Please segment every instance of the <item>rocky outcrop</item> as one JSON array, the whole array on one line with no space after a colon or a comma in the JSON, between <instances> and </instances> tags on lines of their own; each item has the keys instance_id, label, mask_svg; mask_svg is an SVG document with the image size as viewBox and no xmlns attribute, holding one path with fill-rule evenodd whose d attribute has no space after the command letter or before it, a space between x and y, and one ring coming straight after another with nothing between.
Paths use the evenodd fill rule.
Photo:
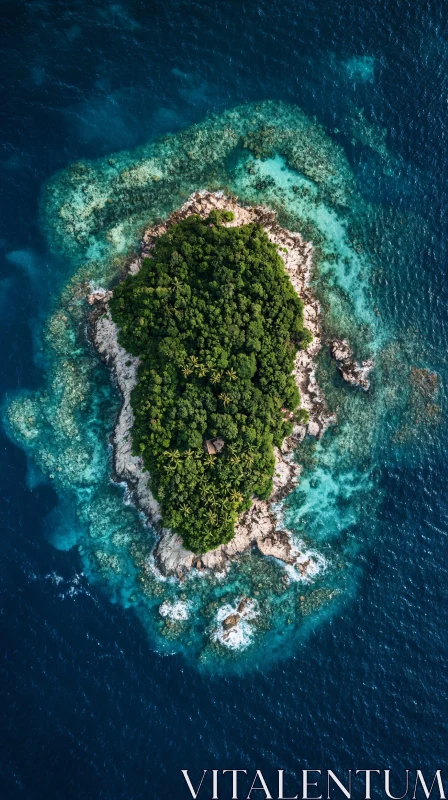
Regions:
<instances>
[{"instance_id":1,"label":"rocky outcrop","mask_svg":"<svg viewBox=\"0 0 448 800\"><path fill-rule=\"evenodd\" d=\"M112 369L123 397L122 406L113 435L114 465L117 478L126 481L132 490L137 504L160 533L154 552L155 565L163 574L181 577L191 569L223 571L238 556L255 545L262 554L296 566L299 573L305 576L307 560L295 545L290 532L284 528L279 503L298 483L301 467L294 460L294 449L307 434L319 438L332 421L315 377L315 358L321 347L319 319L319 305L309 289L312 247L297 234L278 227L276 216L270 211L262 207L246 208L219 193L200 192L192 196L183 207L165 222L144 233L140 256L130 265L129 272L134 275L140 267L142 258L151 254L156 238L181 219L195 212L206 218L213 209L225 208L233 211L235 218L229 225L239 225L255 221L263 225L271 241L277 244L292 284L304 303L304 322L313 334L313 340L307 350L297 352L294 368L294 376L301 395L302 405L309 413L309 422L295 425L291 436L284 440L281 449L275 448L275 465L272 494L268 501L254 499L251 508L242 515L235 528L235 534L231 542L201 555L185 550L180 535L162 528L160 508L148 485L149 475L144 471L142 459L132 455L131 432L134 420L130 400L131 392L137 381L138 359L129 355L118 343L117 330L108 310L109 293L93 288L87 299L94 308L92 315L92 339L99 353Z\"/></svg>"},{"instance_id":2,"label":"rocky outcrop","mask_svg":"<svg viewBox=\"0 0 448 800\"><path fill-rule=\"evenodd\" d=\"M351 385L361 387L365 392L370 388L370 382L368 376L374 365L373 359L371 359L358 363L353 359L353 353L347 340L333 340L328 342L332 358L336 361L337 367L343 379Z\"/></svg>"},{"instance_id":3,"label":"rocky outcrop","mask_svg":"<svg viewBox=\"0 0 448 800\"><path fill-rule=\"evenodd\" d=\"M239 620L239 615L237 614L230 614L223 620L222 624L224 631L227 631L234 627L238 624Z\"/></svg>"},{"instance_id":4,"label":"rocky outcrop","mask_svg":"<svg viewBox=\"0 0 448 800\"><path fill-rule=\"evenodd\" d=\"M260 611L258 604L253 598L243 596L234 606L228 605L221 607L218 611L216 620L217 624L214 633L213 638L227 647L234 649L247 646L250 642L254 633L252 624L259 615Z\"/></svg>"}]
</instances>

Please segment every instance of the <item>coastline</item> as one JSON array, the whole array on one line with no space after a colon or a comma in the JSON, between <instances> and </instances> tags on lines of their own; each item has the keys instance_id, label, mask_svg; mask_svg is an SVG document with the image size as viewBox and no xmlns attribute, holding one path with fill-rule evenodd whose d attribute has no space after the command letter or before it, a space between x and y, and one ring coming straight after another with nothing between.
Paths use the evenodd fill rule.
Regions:
<instances>
[{"instance_id":1,"label":"coastline","mask_svg":"<svg viewBox=\"0 0 448 800\"><path fill-rule=\"evenodd\" d=\"M122 404L112 438L114 469L118 481L125 481L131 490L135 503L156 529L159 537L153 552L156 569L164 575L174 575L181 579L190 569L224 571L234 559L254 546L265 556L271 556L291 566L298 577L310 577L320 568L312 553L300 552L291 532L284 527L280 503L298 484L301 468L294 460L294 450L307 434L319 439L334 418L327 410L324 398L315 378L315 360L322 346L319 304L310 289L312 245L304 241L299 233L292 233L279 226L275 214L264 207L244 207L222 194L203 191L191 195L187 202L165 222L157 225L145 232L138 257L131 263L128 270L131 275L137 272L144 257L150 257L155 240L173 224L194 213L206 218L212 209L228 209L234 213L234 220L226 225L237 226L255 221L263 226L271 242L276 243L292 284L304 304L304 323L313 333L313 340L306 350L297 351L293 373L301 396L301 406L309 412L309 423L295 425L292 435L284 440L281 447L274 450L276 464L273 479L273 492L267 501L253 500L251 508L242 514L235 528L235 536L230 542L200 556L184 549L180 535L162 527L159 504L148 487L149 474L143 469L142 458L132 455L131 431L134 420L130 398L137 379L139 359L128 354L118 343L117 330L107 307L111 293L95 288L86 300L95 308L91 315L91 337L98 352L113 372L122 396Z\"/></svg>"}]
</instances>

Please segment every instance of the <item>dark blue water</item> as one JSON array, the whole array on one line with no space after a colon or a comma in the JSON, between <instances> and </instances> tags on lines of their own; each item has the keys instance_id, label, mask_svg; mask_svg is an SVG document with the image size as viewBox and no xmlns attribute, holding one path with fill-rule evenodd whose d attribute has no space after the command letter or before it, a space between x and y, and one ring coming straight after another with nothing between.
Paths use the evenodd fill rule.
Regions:
<instances>
[{"instance_id":1,"label":"dark blue water","mask_svg":"<svg viewBox=\"0 0 448 800\"><path fill-rule=\"evenodd\" d=\"M194 669L180 656L162 657L154 653L136 616L115 605L82 575L77 551L58 552L47 540L49 513L60 506L52 487L40 484L32 491L27 457L6 438L2 438L1 586L2 592L2 686L1 795L6 798L170 798L187 796L178 771L187 766L196 776L205 767L298 771L302 768L437 768L446 766L447 516L446 425L442 423L404 449L386 451L376 479L382 498L371 540L364 543L358 592L339 611L312 631L294 656L238 676L213 676ZM383 242L381 226L371 233L378 257L391 269L380 273L376 291L390 323L396 322L403 342L421 343L421 365L439 371L443 385L446 368L446 181L448 173L446 139L447 5L440 2L259 2L79 3L75 2L1 2L1 243L0 316L2 349L1 378L3 392L37 388L43 379L39 330L56 289L66 276L66 264L48 253L38 223L38 198L42 183L58 169L80 158L92 158L142 143L239 103L269 98L295 103L323 123L345 149L365 199L382 205L384 220L404 215L404 231ZM383 146L398 166L394 173L384 167ZM409 220L414 221L412 247L406 234ZM369 124L369 140L364 133L358 110ZM386 413L383 425L394 425Z\"/></svg>"}]
</instances>

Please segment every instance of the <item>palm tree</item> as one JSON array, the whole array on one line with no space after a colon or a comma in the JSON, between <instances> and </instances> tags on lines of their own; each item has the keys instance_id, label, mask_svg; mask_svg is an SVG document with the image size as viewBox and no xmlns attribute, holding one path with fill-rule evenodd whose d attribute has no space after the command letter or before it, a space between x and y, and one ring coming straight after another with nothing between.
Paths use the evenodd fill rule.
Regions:
<instances>
[{"instance_id":1,"label":"palm tree","mask_svg":"<svg viewBox=\"0 0 448 800\"><path fill-rule=\"evenodd\" d=\"M202 364L198 364L198 376L202 378L203 376L204 378L208 371L208 370L206 366Z\"/></svg>"},{"instance_id":2,"label":"palm tree","mask_svg":"<svg viewBox=\"0 0 448 800\"><path fill-rule=\"evenodd\" d=\"M211 493L208 499L208 503L212 508L216 508L217 504L218 506L218 501L215 495Z\"/></svg>"},{"instance_id":3,"label":"palm tree","mask_svg":"<svg viewBox=\"0 0 448 800\"><path fill-rule=\"evenodd\" d=\"M242 502L243 498L243 497L239 491L234 490L231 495L231 500L236 503L238 503Z\"/></svg>"},{"instance_id":4,"label":"palm tree","mask_svg":"<svg viewBox=\"0 0 448 800\"><path fill-rule=\"evenodd\" d=\"M216 513L210 510L211 511L208 511L206 515L211 525L215 524L217 520L217 516Z\"/></svg>"},{"instance_id":5,"label":"palm tree","mask_svg":"<svg viewBox=\"0 0 448 800\"><path fill-rule=\"evenodd\" d=\"M194 355L190 355L189 359L191 363L195 367L199 366L198 365L198 358Z\"/></svg>"},{"instance_id":6,"label":"palm tree","mask_svg":"<svg viewBox=\"0 0 448 800\"><path fill-rule=\"evenodd\" d=\"M226 393L222 393L218 396L220 400L221 399L225 407L226 406L230 403L230 397Z\"/></svg>"},{"instance_id":7,"label":"palm tree","mask_svg":"<svg viewBox=\"0 0 448 800\"><path fill-rule=\"evenodd\" d=\"M184 457L185 455L186 459L191 459L194 455L194 451L190 449L189 449L184 452Z\"/></svg>"},{"instance_id":8,"label":"palm tree","mask_svg":"<svg viewBox=\"0 0 448 800\"><path fill-rule=\"evenodd\" d=\"M234 369L228 369L226 372L226 373L229 378L229 379L233 381L237 379L237 375Z\"/></svg>"},{"instance_id":9,"label":"palm tree","mask_svg":"<svg viewBox=\"0 0 448 800\"><path fill-rule=\"evenodd\" d=\"M222 375L219 371L213 370L212 372L211 383L216 384L221 380Z\"/></svg>"},{"instance_id":10,"label":"palm tree","mask_svg":"<svg viewBox=\"0 0 448 800\"><path fill-rule=\"evenodd\" d=\"M232 464L237 464L241 462L241 457L238 455L233 455L230 460Z\"/></svg>"},{"instance_id":11,"label":"palm tree","mask_svg":"<svg viewBox=\"0 0 448 800\"><path fill-rule=\"evenodd\" d=\"M183 503L180 507L180 509L185 516L186 516L190 515L191 511L190 507L187 504Z\"/></svg>"},{"instance_id":12,"label":"palm tree","mask_svg":"<svg viewBox=\"0 0 448 800\"><path fill-rule=\"evenodd\" d=\"M182 367L182 372L185 378L192 373L192 370L190 368L186 367L184 367L183 369Z\"/></svg>"}]
</instances>

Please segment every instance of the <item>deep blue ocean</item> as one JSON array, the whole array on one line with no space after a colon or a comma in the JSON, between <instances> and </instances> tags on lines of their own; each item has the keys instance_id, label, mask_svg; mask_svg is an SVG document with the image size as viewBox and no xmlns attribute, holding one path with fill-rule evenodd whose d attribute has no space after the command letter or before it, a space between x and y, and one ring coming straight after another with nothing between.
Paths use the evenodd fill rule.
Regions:
<instances>
[{"instance_id":1,"label":"deep blue ocean","mask_svg":"<svg viewBox=\"0 0 448 800\"><path fill-rule=\"evenodd\" d=\"M414 365L438 373L438 418L400 448L388 443L375 458L375 492L380 500L362 509L369 525L360 526L356 587L338 610L311 627L303 641L282 658L259 660L249 669L230 672L200 670L180 653L169 655L154 648L137 616L85 576L78 549L55 549L49 531L56 515L69 528L70 517L49 481L33 480L33 467L24 452L2 431L0 571L1 581L1 686L0 798L139 800L188 797L179 769L188 768L195 780L204 768L261 768L267 777L283 767L293 779L305 767L345 771L349 768L447 768L447 719L448 578L446 556L448 524L446 383L447 375L447 146L448 4L443 0L273 0L186 0L107 2L100 0L1 0L0 294L1 391L6 397L41 386L44 367L41 332L55 295L69 273L65 261L50 252L40 224L39 199L43 184L57 171L78 160L98 158L180 130L238 104L267 100L293 103L320 122L346 153L361 197L382 209L385 235L376 217L377 256L382 266L376 286L381 312L403 348L412 339ZM376 425L392 429L401 410L385 408ZM402 234L391 235L390 218L406 220Z\"/></svg>"}]
</instances>

